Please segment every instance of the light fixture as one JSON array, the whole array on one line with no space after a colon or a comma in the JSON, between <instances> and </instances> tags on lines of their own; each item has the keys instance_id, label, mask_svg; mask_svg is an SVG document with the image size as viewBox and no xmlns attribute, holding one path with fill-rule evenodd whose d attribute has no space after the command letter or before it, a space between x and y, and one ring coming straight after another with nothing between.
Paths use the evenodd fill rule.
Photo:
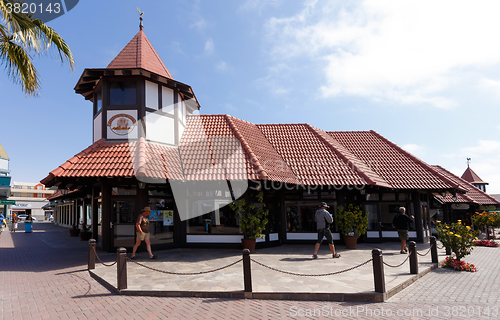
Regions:
<instances>
[{"instance_id":1,"label":"light fixture","mask_svg":"<svg viewBox=\"0 0 500 320\"><path fill-rule=\"evenodd\" d=\"M361 189L360 192L361 195L364 195L366 193L365 189Z\"/></svg>"},{"instance_id":2,"label":"light fixture","mask_svg":"<svg viewBox=\"0 0 500 320\"><path fill-rule=\"evenodd\" d=\"M447 191L443 191L439 194L444 198L445 198L447 193L445 192Z\"/></svg>"},{"instance_id":3,"label":"light fixture","mask_svg":"<svg viewBox=\"0 0 500 320\"><path fill-rule=\"evenodd\" d=\"M454 202L457 201L457 197L456 194L453 194L452 197L452 199Z\"/></svg>"},{"instance_id":4,"label":"light fixture","mask_svg":"<svg viewBox=\"0 0 500 320\"><path fill-rule=\"evenodd\" d=\"M143 182L139 182L139 184L138 184L140 189L145 189L146 185L147 184Z\"/></svg>"},{"instance_id":5,"label":"light fixture","mask_svg":"<svg viewBox=\"0 0 500 320\"><path fill-rule=\"evenodd\" d=\"M67 195L68 193L68 189L59 189L61 190L61 194L63 195Z\"/></svg>"}]
</instances>

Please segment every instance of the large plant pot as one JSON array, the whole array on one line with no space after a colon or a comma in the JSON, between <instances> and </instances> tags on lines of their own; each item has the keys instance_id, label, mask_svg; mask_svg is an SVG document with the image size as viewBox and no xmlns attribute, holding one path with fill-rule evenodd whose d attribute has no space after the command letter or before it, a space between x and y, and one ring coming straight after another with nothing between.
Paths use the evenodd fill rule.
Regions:
<instances>
[{"instance_id":1,"label":"large plant pot","mask_svg":"<svg viewBox=\"0 0 500 320\"><path fill-rule=\"evenodd\" d=\"M92 236L92 232L88 232L82 231L84 232L80 232L80 238L82 241L86 241L90 240Z\"/></svg>"},{"instance_id":2,"label":"large plant pot","mask_svg":"<svg viewBox=\"0 0 500 320\"><path fill-rule=\"evenodd\" d=\"M245 249L249 249L251 254L255 252L256 240L254 239L241 239L242 245L244 250Z\"/></svg>"},{"instance_id":3,"label":"large plant pot","mask_svg":"<svg viewBox=\"0 0 500 320\"><path fill-rule=\"evenodd\" d=\"M75 237L79 236L80 230L81 229L69 229L69 232L71 237Z\"/></svg>"},{"instance_id":4,"label":"large plant pot","mask_svg":"<svg viewBox=\"0 0 500 320\"><path fill-rule=\"evenodd\" d=\"M347 249L354 249L356 248L357 240L359 238L352 236L344 236L344 241Z\"/></svg>"}]
</instances>

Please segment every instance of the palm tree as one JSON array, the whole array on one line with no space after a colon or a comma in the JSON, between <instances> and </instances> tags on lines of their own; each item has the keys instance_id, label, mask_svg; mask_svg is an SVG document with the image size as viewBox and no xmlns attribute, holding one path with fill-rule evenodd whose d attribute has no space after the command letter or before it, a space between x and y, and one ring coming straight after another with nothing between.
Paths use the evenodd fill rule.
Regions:
<instances>
[{"instance_id":1,"label":"palm tree","mask_svg":"<svg viewBox=\"0 0 500 320\"><path fill-rule=\"evenodd\" d=\"M43 21L37 19L33 19L30 14L16 13L9 4L20 2L17 0L0 0L0 59L5 63L7 72L14 82L20 84L26 95L36 96L40 87L40 81L38 72L32 62L32 55L40 55L52 48L56 48L62 62L68 61L73 71L74 60L70 50L64 40L51 28L45 25Z\"/></svg>"}]
</instances>

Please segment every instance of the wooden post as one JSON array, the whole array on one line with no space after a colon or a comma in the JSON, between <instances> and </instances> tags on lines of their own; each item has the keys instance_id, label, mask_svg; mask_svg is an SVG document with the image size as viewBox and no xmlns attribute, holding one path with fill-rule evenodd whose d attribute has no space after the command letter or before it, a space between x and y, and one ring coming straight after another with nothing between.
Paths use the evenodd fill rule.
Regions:
<instances>
[{"instance_id":1,"label":"wooden post","mask_svg":"<svg viewBox=\"0 0 500 320\"><path fill-rule=\"evenodd\" d=\"M122 247L120 247L117 251L117 288L119 291L125 289L127 289L127 278L126 257L126 249Z\"/></svg>"},{"instance_id":2,"label":"wooden post","mask_svg":"<svg viewBox=\"0 0 500 320\"><path fill-rule=\"evenodd\" d=\"M251 293L252 291L251 269L250 251L249 249L244 249L243 252L243 263L244 283L244 291L247 292Z\"/></svg>"},{"instance_id":3,"label":"wooden post","mask_svg":"<svg viewBox=\"0 0 500 320\"><path fill-rule=\"evenodd\" d=\"M88 255L88 270L92 270L95 269L95 255L96 241L95 239L91 239L89 240Z\"/></svg>"},{"instance_id":4,"label":"wooden post","mask_svg":"<svg viewBox=\"0 0 500 320\"><path fill-rule=\"evenodd\" d=\"M418 274L418 264L417 251L416 244L414 241L410 241L409 244L410 258L409 256L410 264L410 273L413 274Z\"/></svg>"},{"instance_id":5,"label":"wooden post","mask_svg":"<svg viewBox=\"0 0 500 320\"><path fill-rule=\"evenodd\" d=\"M438 263L438 258L437 245L436 238L433 236L431 236L430 239L431 251L431 255L432 263Z\"/></svg>"},{"instance_id":6,"label":"wooden post","mask_svg":"<svg viewBox=\"0 0 500 320\"><path fill-rule=\"evenodd\" d=\"M373 271L374 277L375 292L384 293L386 292L385 283L385 279L383 261L382 251L379 249L373 249L372 252Z\"/></svg>"}]
</instances>

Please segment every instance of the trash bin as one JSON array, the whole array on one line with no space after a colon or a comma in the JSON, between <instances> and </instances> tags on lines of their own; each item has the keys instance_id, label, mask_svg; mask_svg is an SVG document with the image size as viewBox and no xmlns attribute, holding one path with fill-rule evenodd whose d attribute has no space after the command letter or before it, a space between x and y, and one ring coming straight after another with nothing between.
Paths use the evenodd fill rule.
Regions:
<instances>
[{"instance_id":1,"label":"trash bin","mask_svg":"<svg viewBox=\"0 0 500 320\"><path fill-rule=\"evenodd\" d=\"M24 222L25 228L25 232L27 233L31 233L32 231L32 224L34 223L30 222Z\"/></svg>"}]
</instances>

